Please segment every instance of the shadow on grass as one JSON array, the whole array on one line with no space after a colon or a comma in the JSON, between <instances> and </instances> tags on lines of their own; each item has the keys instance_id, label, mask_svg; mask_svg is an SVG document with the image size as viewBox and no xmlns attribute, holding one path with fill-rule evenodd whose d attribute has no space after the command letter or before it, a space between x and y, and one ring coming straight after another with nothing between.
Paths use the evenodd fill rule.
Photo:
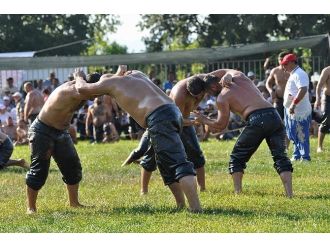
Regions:
<instances>
[{"instance_id":1,"label":"shadow on grass","mask_svg":"<svg viewBox=\"0 0 330 247\"><path fill-rule=\"evenodd\" d=\"M1 169L1 173L10 173L21 174L25 174L28 170L29 169L25 169L20 167L8 167L6 168L2 170ZM50 168L48 173L59 172L59 170L54 168Z\"/></svg>"},{"instance_id":2,"label":"shadow on grass","mask_svg":"<svg viewBox=\"0 0 330 247\"><path fill-rule=\"evenodd\" d=\"M305 195L295 196L295 198L302 199L308 199L323 200L329 200L330 198L330 194L318 194L314 195Z\"/></svg>"}]
</instances>

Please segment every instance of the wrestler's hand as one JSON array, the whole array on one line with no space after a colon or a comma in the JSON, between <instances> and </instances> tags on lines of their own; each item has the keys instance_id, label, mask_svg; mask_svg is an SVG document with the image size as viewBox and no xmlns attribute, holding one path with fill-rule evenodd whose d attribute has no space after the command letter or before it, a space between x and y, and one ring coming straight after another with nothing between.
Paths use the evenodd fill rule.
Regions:
<instances>
[{"instance_id":1,"label":"wrestler's hand","mask_svg":"<svg viewBox=\"0 0 330 247\"><path fill-rule=\"evenodd\" d=\"M118 69L116 73L117 76L121 76L125 75L125 74L127 71L127 65L119 65Z\"/></svg>"},{"instance_id":2,"label":"wrestler's hand","mask_svg":"<svg viewBox=\"0 0 330 247\"><path fill-rule=\"evenodd\" d=\"M232 75L228 73L226 74L221 78L220 83L222 87L225 87L230 88L230 87L232 84Z\"/></svg>"},{"instance_id":3,"label":"wrestler's hand","mask_svg":"<svg viewBox=\"0 0 330 247\"><path fill-rule=\"evenodd\" d=\"M204 120L205 116L201 113L200 112L195 110L194 113L194 118L195 116L194 123L197 124L203 124L204 122Z\"/></svg>"},{"instance_id":4,"label":"wrestler's hand","mask_svg":"<svg viewBox=\"0 0 330 247\"><path fill-rule=\"evenodd\" d=\"M321 105L321 104L320 100L316 100L314 104L314 109L316 110L320 109Z\"/></svg>"},{"instance_id":5,"label":"wrestler's hand","mask_svg":"<svg viewBox=\"0 0 330 247\"><path fill-rule=\"evenodd\" d=\"M79 68L76 68L74 72L74 74L73 74L75 79L79 77L80 78L86 78L86 76L83 70Z\"/></svg>"}]
</instances>

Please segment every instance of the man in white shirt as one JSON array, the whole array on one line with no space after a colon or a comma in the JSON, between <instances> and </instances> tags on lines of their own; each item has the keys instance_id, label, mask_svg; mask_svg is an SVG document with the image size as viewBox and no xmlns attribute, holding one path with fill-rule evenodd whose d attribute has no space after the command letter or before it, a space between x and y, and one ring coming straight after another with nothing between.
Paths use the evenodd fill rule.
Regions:
<instances>
[{"instance_id":1,"label":"man in white shirt","mask_svg":"<svg viewBox=\"0 0 330 247\"><path fill-rule=\"evenodd\" d=\"M295 160L310 161L309 129L311 120L311 114L312 110L308 95L309 79L307 73L297 65L297 57L293 54L287 54L281 62L284 70L290 73L290 75L285 88L284 96L285 118L285 123L287 134L290 140L292 140L294 144L294 151L291 161Z\"/></svg>"}]
</instances>

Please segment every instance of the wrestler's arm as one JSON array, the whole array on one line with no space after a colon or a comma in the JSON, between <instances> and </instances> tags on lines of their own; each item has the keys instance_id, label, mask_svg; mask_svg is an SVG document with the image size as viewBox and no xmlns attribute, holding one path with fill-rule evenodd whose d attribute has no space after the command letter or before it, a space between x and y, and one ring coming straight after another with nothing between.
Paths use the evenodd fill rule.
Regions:
<instances>
[{"instance_id":1,"label":"wrestler's arm","mask_svg":"<svg viewBox=\"0 0 330 247\"><path fill-rule=\"evenodd\" d=\"M25 102L24 111L24 121L27 122L28 120L29 113L31 110L31 99L30 94L27 94Z\"/></svg>"},{"instance_id":2,"label":"wrestler's arm","mask_svg":"<svg viewBox=\"0 0 330 247\"><path fill-rule=\"evenodd\" d=\"M225 130L228 124L230 115L230 108L228 102L225 100L220 99L220 100L217 101L218 112L218 116L217 119L211 119L201 114L199 114L196 120L196 121L209 126L213 129L218 132Z\"/></svg>"},{"instance_id":3,"label":"wrestler's arm","mask_svg":"<svg viewBox=\"0 0 330 247\"><path fill-rule=\"evenodd\" d=\"M185 111L185 95L183 95L179 93L173 93L175 94L171 94L170 96L175 103L178 107L180 109L181 113L184 113ZM194 125L195 121L185 117L183 117L183 125L186 126Z\"/></svg>"},{"instance_id":4,"label":"wrestler's arm","mask_svg":"<svg viewBox=\"0 0 330 247\"><path fill-rule=\"evenodd\" d=\"M321 106L321 93L324 86L330 75L330 67L328 67L322 70L320 78L316 88L316 100L313 107L318 108Z\"/></svg>"},{"instance_id":5,"label":"wrestler's arm","mask_svg":"<svg viewBox=\"0 0 330 247\"><path fill-rule=\"evenodd\" d=\"M273 87L275 83L275 78L274 73L275 75L275 69L272 69L270 74L268 78L267 79L266 83L266 87L272 99L272 101L275 97L274 90L273 92Z\"/></svg>"},{"instance_id":6,"label":"wrestler's arm","mask_svg":"<svg viewBox=\"0 0 330 247\"><path fill-rule=\"evenodd\" d=\"M118 76L113 76L110 78L105 78L101 79L96 83L87 83L82 77L78 76L77 75L75 86L79 94L86 96L100 95L109 94L110 89L110 85L115 81L119 81L124 77Z\"/></svg>"},{"instance_id":7,"label":"wrestler's arm","mask_svg":"<svg viewBox=\"0 0 330 247\"><path fill-rule=\"evenodd\" d=\"M86 118L85 127L86 135L89 136L90 134L89 127L92 122L92 114L91 109L89 106Z\"/></svg>"}]
</instances>

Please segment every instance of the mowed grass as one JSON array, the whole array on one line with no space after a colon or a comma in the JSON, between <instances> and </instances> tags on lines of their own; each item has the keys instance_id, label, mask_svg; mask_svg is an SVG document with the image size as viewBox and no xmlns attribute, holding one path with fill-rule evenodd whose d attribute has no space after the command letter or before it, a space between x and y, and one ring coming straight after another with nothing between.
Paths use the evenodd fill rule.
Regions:
<instances>
[{"instance_id":1,"label":"mowed grass","mask_svg":"<svg viewBox=\"0 0 330 247\"><path fill-rule=\"evenodd\" d=\"M61 174L53 161L48 179L40 192L38 200L38 214L32 216L26 215L25 180L25 171L18 168L9 168L0 172L0 232L103 232L110 233L133 232L137 233L146 232L212 233L233 232L330 232L330 158L329 137L325 136L325 153L315 154L316 139L311 140L311 153L313 161L309 164L294 163L293 183L295 196L292 200L284 197L283 188L279 177L273 168L273 163L265 141L251 159L243 179L243 195L234 196L232 181L227 171L229 156L235 141L222 142L211 140L201 144L207 160L206 169L207 191L199 194L205 212L201 214L193 214L185 210L176 211L174 200L168 188L164 186L158 171L153 174L147 196L139 196L140 167L136 164L123 168L119 165L139 142L123 140L114 144L91 145L87 142L80 142L76 147L83 165L83 178L80 188L80 199L83 204L91 206L83 209L73 209L68 207L66 189L61 179ZM29 159L28 146L15 148L13 157Z\"/></svg>"}]
</instances>

